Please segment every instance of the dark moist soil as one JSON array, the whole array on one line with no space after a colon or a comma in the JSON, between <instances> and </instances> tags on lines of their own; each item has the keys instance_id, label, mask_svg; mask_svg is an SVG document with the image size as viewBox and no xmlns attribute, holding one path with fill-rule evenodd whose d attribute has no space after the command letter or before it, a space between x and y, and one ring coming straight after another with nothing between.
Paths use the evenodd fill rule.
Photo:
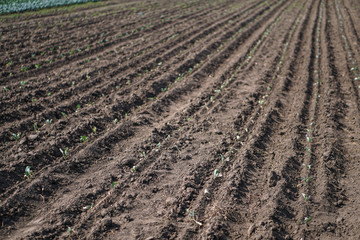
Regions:
<instances>
[{"instance_id":1,"label":"dark moist soil","mask_svg":"<svg viewBox=\"0 0 360 240\"><path fill-rule=\"evenodd\" d=\"M360 223L360 117L360 55L358 2L349 0L260 1L254 0L161 1L113 1L74 10L45 13L40 11L14 17L7 15L1 19L0 92L0 239L305 239L360 239ZM29 165L31 172L24 172Z\"/></svg>"}]
</instances>

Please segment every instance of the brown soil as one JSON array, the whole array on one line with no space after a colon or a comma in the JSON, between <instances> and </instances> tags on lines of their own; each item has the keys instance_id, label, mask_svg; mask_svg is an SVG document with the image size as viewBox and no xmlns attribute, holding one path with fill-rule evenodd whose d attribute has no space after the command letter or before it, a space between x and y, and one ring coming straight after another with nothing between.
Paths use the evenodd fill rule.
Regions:
<instances>
[{"instance_id":1,"label":"brown soil","mask_svg":"<svg viewBox=\"0 0 360 240\"><path fill-rule=\"evenodd\" d=\"M75 10L2 17L1 29L0 80L1 93L0 116L0 239L6 239L324 239L360 239L360 68L360 3L352 0L296 0L292 1L232 0L160 1L111 1ZM28 177L24 176L27 165L34 172ZM17 141L12 135L21 133ZM60 152L68 148L66 157ZM79 140L86 135L86 141Z\"/></svg>"}]
</instances>

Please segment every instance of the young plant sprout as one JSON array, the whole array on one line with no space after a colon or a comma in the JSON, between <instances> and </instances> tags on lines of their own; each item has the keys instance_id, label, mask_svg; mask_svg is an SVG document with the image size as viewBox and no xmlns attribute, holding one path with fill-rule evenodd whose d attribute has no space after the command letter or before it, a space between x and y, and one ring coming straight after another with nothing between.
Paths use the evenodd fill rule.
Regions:
<instances>
[{"instance_id":1,"label":"young plant sprout","mask_svg":"<svg viewBox=\"0 0 360 240\"><path fill-rule=\"evenodd\" d=\"M313 178L311 177L306 177L308 178L302 177L302 180L306 183L308 183L309 180Z\"/></svg>"},{"instance_id":2,"label":"young plant sprout","mask_svg":"<svg viewBox=\"0 0 360 240\"><path fill-rule=\"evenodd\" d=\"M137 168L136 170L136 166L133 166L130 171L133 173L136 172Z\"/></svg>"},{"instance_id":3,"label":"young plant sprout","mask_svg":"<svg viewBox=\"0 0 360 240\"><path fill-rule=\"evenodd\" d=\"M186 212L189 214L190 220L194 221L195 223L201 226L202 226L202 223L199 222L195 220L195 217L196 211L191 212L189 209L186 209Z\"/></svg>"},{"instance_id":4,"label":"young plant sprout","mask_svg":"<svg viewBox=\"0 0 360 240\"><path fill-rule=\"evenodd\" d=\"M306 201L312 200L310 199L312 198L311 195L307 195L304 193L302 193L302 195L305 200Z\"/></svg>"},{"instance_id":5,"label":"young plant sprout","mask_svg":"<svg viewBox=\"0 0 360 240\"><path fill-rule=\"evenodd\" d=\"M306 147L305 146L306 151L310 154L311 154L310 148Z\"/></svg>"},{"instance_id":6,"label":"young plant sprout","mask_svg":"<svg viewBox=\"0 0 360 240\"><path fill-rule=\"evenodd\" d=\"M24 177L28 177L26 178L30 179L33 172L30 167L31 166L26 166L25 170L25 174Z\"/></svg>"},{"instance_id":7,"label":"young plant sprout","mask_svg":"<svg viewBox=\"0 0 360 240\"><path fill-rule=\"evenodd\" d=\"M311 220L313 218L311 217L305 217L303 223L305 224Z\"/></svg>"},{"instance_id":8,"label":"young plant sprout","mask_svg":"<svg viewBox=\"0 0 360 240\"><path fill-rule=\"evenodd\" d=\"M67 231L69 235L70 238L72 231L73 233L73 229L70 227L69 226Z\"/></svg>"},{"instance_id":9,"label":"young plant sprout","mask_svg":"<svg viewBox=\"0 0 360 240\"><path fill-rule=\"evenodd\" d=\"M116 117L113 122L114 122L115 126L118 122L118 119Z\"/></svg>"},{"instance_id":10,"label":"young plant sprout","mask_svg":"<svg viewBox=\"0 0 360 240\"><path fill-rule=\"evenodd\" d=\"M92 130L95 135L96 135L97 128L95 127L93 127Z\"/></svg>"},{"instance_id":11,"label":"young plant sprout","mask_svg":"<svg viewBox=\"0 0 360 240\"><path fill-rule=\"evenodd\" d=\"M86 142L87 140L87 136L81 136L80 138L80 142Z\"/></svg>"},{"instance_id":12,"label":"young plant sprout","mask_svg":"<svg viewBox=\"0 0 360 240\"><path fill-rule=\"evenodd\" d=\"M310 170L312 166L313 165L306 165L305 163L301 164L306 167L306 168Z\"/></svg>"},{"instance_id":13,"label":"young plant sprout","mask_svg":"<svg viewBox=\"0 0 360 240\"><path fill-rule=\"evenodd\" d=\"M50 125L52 123L52 119L47 119L46 122L46 124Z\"/></svg>"},{"instance_id":14,"label":"young plant sprout","mask_svg":"<svg viewBox=\"0 0 360 240\"><path fill-rule=\"evenodd\" d=\"M77 104L76 108L78 111L81 107L81 105L79 104Z\"/></svg>"},{"instance_id":15,"label":"young plant sprout","mask_svg":"<svg viewBox=\"0 0 360 240\"><path fill-rule=\"evenodd\" d=\"M62 150L60 147L59 149L63 156L63 159L66 159L67 158L68 148L67 146L65 149L66 150Z\"/></svg>"},{"instance_id":16,"label":"young plant sprout","mask_svg":"<svg viewBox=\"0 0 360 240\"><path fill-rule=\"evenodd\" d=\"M93 208L94 206L94 204L89 205L91 206L87 206L83 207L84 210L88 210Z\"/></svg>"},{"instance_id":17,"label":"young plant sprout","mask_svg":"<svg viewBox=\"0 0 360 240\"><path fill-rule=\"evenodd\" d=\"M33 126L35 131L37 132L38 131L38 127L36 122L34 122Z\"/></svg>"},{"instance_id":18,"label":"young plant sprout","mask_svg":"<svg viewBox=\"0 0 360 240\"><path fill-rule=\"evenodd\" d=\"M214 178L219 177L223 176L222 175L218 169L215 169L214 172Z\"/></svg>"},{"instance_id":19,"label":"young plant sprout","mask_svg":"<svg viewBox=\"0 0 360 240\"><path fill-rule=\"evenodd\" d=\"M64 118L66 118L67 114L63 112L61 113Z\"/></svg>"},{"instance_id":20,"label":"young plant sprout","mask_svg":"<svg viewBox=\"0 0 360 240\"><path fill-rule=\"evenodd\" d=\"M9 89L7 87L3 87L3 90L6 92L8 92Z\"/></svg>"},{"instance_id":21,"label":"young plant sprout","mask_svg":"<svg viewBox=\"0 0 360 240\"><path fill-rule=\"evenodd\" d=\"M207 195L205 194L209 194L211 193L207 190L209 189L204 189L204 194Z\"/></svg>"},{"instance_id":22,"label":"young plant sprout","mask_svg":"<svg viewBox=\"0 0 360 240\"><path fill-rule=\"evenodd\" d=\"M111 187L112 185L112 189L113 188L119 183L117 182L112 182Z\"/></svg>"},{"instance_id":23,"label":"young plant sprout","mask_svg":"<svg viewBox=\"0 0 360 240\"><path fill-rule=\"evenodd\" d=\"M222 161L223 164L225 160L225 157L221 154L220 154Z\"/></svg>"},{"instance_id":24,"label":"young plant sprout","mask_svg":"<svg viewBox=\"0 0 360 240\"><path fill-rule=\"evenodd\" d=\"M16 133L18 134L12 133L13 140L14 138L16 141L20 139L21 133Z\"/></svg>"},{"instance_id":25,"label":"young plant sprout","mask_svg":"<svg viewBox=\"0 0 360 240\"><path fill-rule=\"evenodd\" d=\"M309 142L309 144L312 140L314 138L310 136L308 132L306 135L307 142Z\"/></svg>"},{"instance_id":26,"label":"young plant sprout","mask_svg":"<svg viewBox=\"0 0 360 240\"><path fill-rule=\"evenodd\" d=\"M146 155L146 154L143 150L142 155L145 159Z\"/></svg>"}]
</instances>

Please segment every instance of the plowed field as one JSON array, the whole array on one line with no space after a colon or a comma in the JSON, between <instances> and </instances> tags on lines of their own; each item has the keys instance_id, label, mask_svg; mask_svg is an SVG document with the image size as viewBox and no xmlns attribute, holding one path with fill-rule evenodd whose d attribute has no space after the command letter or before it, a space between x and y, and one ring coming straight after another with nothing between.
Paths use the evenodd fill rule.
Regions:
<instances>
[{"instance_id":1,"label":"plowed field","mask_svg":"<svg viewBox=\"0 0 360 240\"><path fill-rule=\"evenodd\" d=\"M1 16L0 79L1 94L0 133L0 239L320 239L360 239L360 37L360 2L353 0L243 0L129 1L104 1L69 10L30 12L23 14Z\"/></svg>"}]
</instances>

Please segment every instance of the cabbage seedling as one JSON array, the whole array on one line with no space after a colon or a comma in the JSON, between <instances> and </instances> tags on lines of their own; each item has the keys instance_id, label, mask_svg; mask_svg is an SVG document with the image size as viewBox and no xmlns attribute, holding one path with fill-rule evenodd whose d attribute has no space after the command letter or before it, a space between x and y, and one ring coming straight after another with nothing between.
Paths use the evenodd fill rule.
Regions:
<instances>
[{"instance_id":1,"label":"cabbage seedling","mask_svg":"<svg viewBox=\"0 0 360 240\"><path fill-rule=\"evenodd\" d=\"M62 154L64 159L68 158L67 157L68 149L68 147L66 147L65 150L62 150L60 147L59 149Z\"/></svg>"},{"instance_id":2,"label":"cabbage seedling","mask_svg":"<svg viewBox=\"0 0 360 240\"><path fill-rule=\"evenodd\" d=\"M115 126L118 122L118 119L116 117L113 122L114 122Z\"/></svg>"},{"instance_id":3,"label":"cabbage seedling","mask_svg":"<svg viewBox=\"0 0 360 240\"><path fill-rule=\"evenodd\" d=\"M80 142L86 142L87 140L87 136L81 136L80 138Z\"/></svg>"},{"instance_id":4,"label":"cabbage seedling","mask_svg":"<svg viewBox=\"0 0 360 240\"><path fill-rule=\"evenodd\" d=\"M38 131L38 127L36 122L34 122L33 126L35 131L37 132Z\"/></svg>"},{"instance_id":5,"label":"cabbage seedling","mask_svg":"<svg viewBox=\"0 0 360 240\"><path fill-rule=\"evenodd\" d=\"M218 169L215 169L214 172L214 178L219 177L223 176L222 175Z\"/></svg>"},{"instance_id":6,"label":"cabbage seedling","mask_svg":"<svg viewBox=\"0 0 360 240\"><path fill-rule=\"evenodd\" d=\"M308 132L306 135L307 142L308 140L309 144L312 140L314 138L310 136Z\"/></svg>"},{"instance_id":7,"label":"cabbage seedling","mask_svg":"<svg viewBox=\"0 0 360 240\"><path fill-rule=\"evenodd\" d=\"M21 133L16 133L18 134L12 133L13 140L14 138L16 141L19 140L19 139L21 135Z\"/></svg>"},{"instance_id":8,"label":"cabbage seedling","mask_svg":"<svg viewBox=\"0 0 360 240\"><path fill-rule=\"evenodd\" d=\"M117 182L112 182L111 187L112 185L112 189L113 188L119 183Z\"/></svg>"},{"instance_id":9,"label":"cabbage seedling","mask_svg":"<svg viewBox=\"0 0 360 240\"><path fill-rule=\"evenodd\" d=\"M301 164L306 167L306 168L310 170L312 166L313 165L306 165L305 163Z\"/></svg>"},{"instance_id":10,"label":"cabbage seedling","mask_svg":"<svg viewBox=\"0 0 360 240\"><path fill-rule=\"evenodd\" d=\"M137 168L136 170L136 166L133 166L130 171L133 173L136 172Z\"/></svg>"},{"instance_id":11,"label":"cabbage seedling","mask_svg":"<svg viewBox=\"0 0 360 240\"><path fill-rule=\"evenodd\" d=\"M303 223L305 224L311 220L313 218L311 217L305 217Z\"/></svg>"},{"instance_id":12,"label":"cabbage seedling","mask_svg":"<svg viewBox=\"0 0 360 240\"><path fill-rule=\"evenodd\" d=\"M87 206L83 207L84 210L88 210L93 208L94 206L94 204L89 205L91 206Z\"/></svg>"},{"instance_id":13,"label":"cabbage seedling","mask_svg":"<svg viewBox=\"0 0 360 240\"><path fill-rule=\"evenodd\" d=\"M313 178L311 177L306 177L308 178L303 177L302 180L306 183L308 183L309 180Z\"/></svg>"},{"instance_id":14,"label":"cabbage seedling","mask_svg":"<svg viewBox=\"0 0 360 240\"><path fill-rule=\"evenodd\" d=\"M24 177L28 177L26 178L30 179L32 174L33 174L33 172L30 168L30 166L27 166L25 169L25 173Z\"/></svg>"},{"instance_id":15,"label":"cabbage seedling","mask_svg":"<svg viewBox=\"0 0 360 240\"><path fill-rule=\"evenodd\" d=\"M305 200L306 201L312 200L310 199L312 198L311 195L307 195L304 193L302 193L302 195Z\"/></svg>"},{"instance_id":16,"label":"cabbage seedling","mask_svg":"<svg viewBox=\"0 0 360 240\"><path fill-rule=\"evenodd\" d=\"M191 212L189 209L186 209L186 211L189 215L190 216L190 220L194 221L195 223L201 226L202 226L202 223L199 222L195 220L195 217L196 211Z\"/></svg>"},{"instance_id":17,"label":"cabbage seedling","mask_svg":"<svg viewBox=\"0 0 360 240\"><path fill-rule=\"evenodd\" d=\"M46 122L49 126L52 122L52 119L47 119Z\"/></svg>"}]
</instances>

